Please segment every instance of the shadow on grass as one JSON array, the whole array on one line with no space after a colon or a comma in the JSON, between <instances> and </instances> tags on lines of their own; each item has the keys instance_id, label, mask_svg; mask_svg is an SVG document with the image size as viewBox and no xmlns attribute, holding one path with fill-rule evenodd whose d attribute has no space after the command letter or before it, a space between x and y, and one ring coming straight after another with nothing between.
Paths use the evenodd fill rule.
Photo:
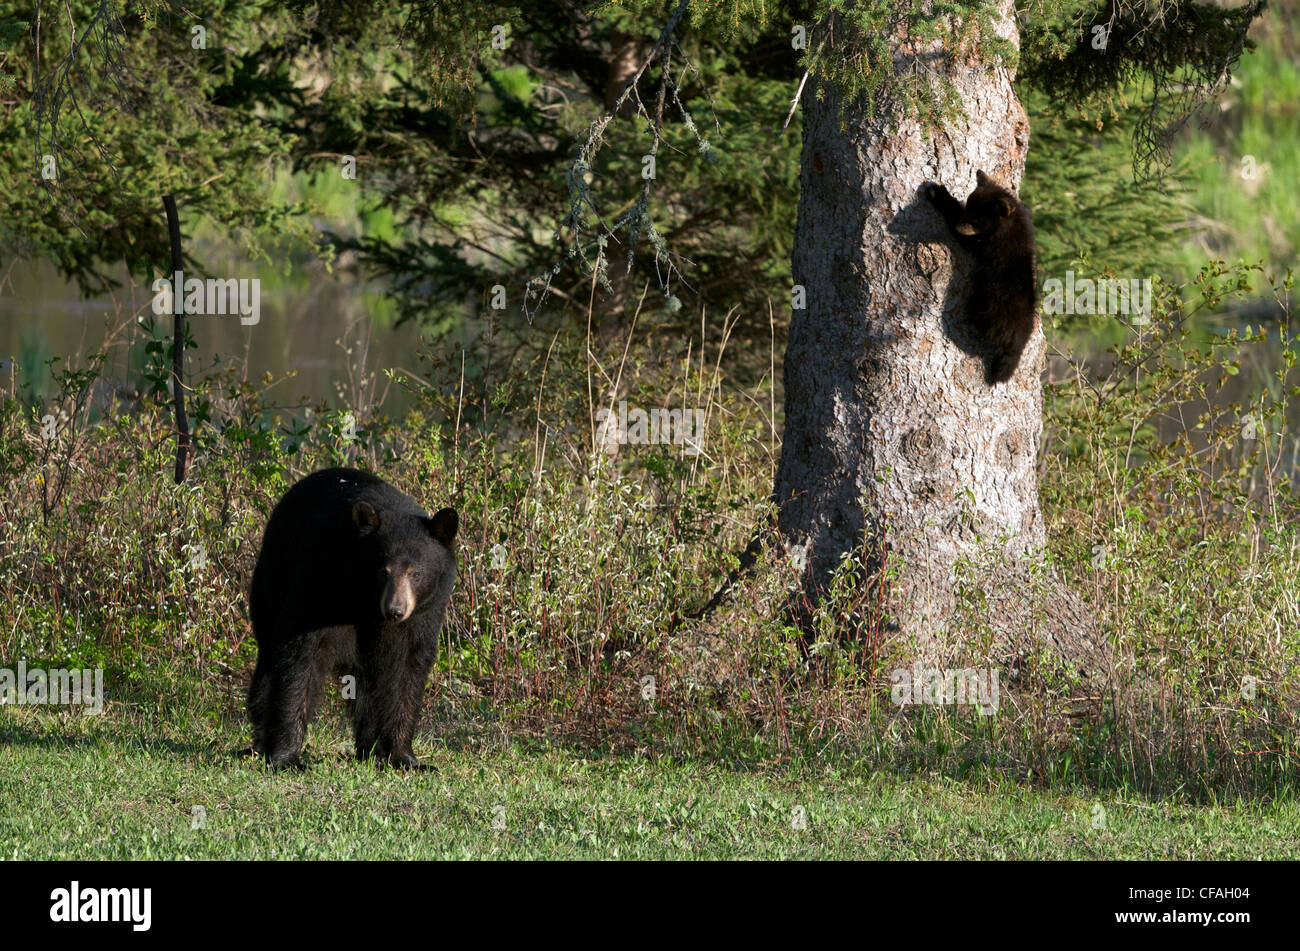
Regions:
<instances>
[{"instance_id":1,"label":"shadow on grass","mask_svg":"<svg viewBox=\"0 0 1300 951\"><path fill-rule=\"evenodd\" d=\"M0 720L0 747L8 747L58 751L65 750L87 750L108 746L120 748L124 746L149 754L158 754L194 759L198 757L210 758L214 751L211 745L193 741L182 741L162 736L152 736L141 734L125 735L115 723L111 729L95 733L77 732L85 728L59 729L61 718L57 715L36 714L35 719L50 721L37 726L12 720Z\"/></svg>"}]
</instances>

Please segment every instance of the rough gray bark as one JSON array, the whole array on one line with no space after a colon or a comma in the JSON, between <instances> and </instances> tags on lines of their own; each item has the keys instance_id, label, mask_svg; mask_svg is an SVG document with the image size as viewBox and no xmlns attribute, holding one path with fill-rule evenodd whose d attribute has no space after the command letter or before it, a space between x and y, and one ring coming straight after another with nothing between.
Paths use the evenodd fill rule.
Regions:
<instances>
[{"instance_id":1,"label":"rough gray bark","mask_svg":"<svg viewBox=\"0 0 1300 951\"><path fill-rule=\"evenodd\" d=\"M886 106L870 117L852 104L843 111L833 89L819 102L810 88L804 92L801 192L793 255L794 282L806 288L806 309L793 312L785 364L785 434L775 490L781 531L789 550L803 554L810 586L823 585L843 554L864 543L876 558L885 547L903 566L886 604L901 633L938 646L952 641L944 629L953 612L953 566L961 556L993 541L1012 562L1046 542L1038 500L1036 462L1041 426L1044 337L1037 326L1014 377L1006 384L986 386L980 346L964 326L964 308L972 261L954 244L940 215L918 194L924 181L938 181L962 200L974 187L977 168L1017 191L1028 148L1028 121L1006 70L936 52L927 63L958 89L966 113L927 136L915 118L890 124ZM999 30L1017 40L1013 19L1006 15Z\"/></svg>"}]
</instances>

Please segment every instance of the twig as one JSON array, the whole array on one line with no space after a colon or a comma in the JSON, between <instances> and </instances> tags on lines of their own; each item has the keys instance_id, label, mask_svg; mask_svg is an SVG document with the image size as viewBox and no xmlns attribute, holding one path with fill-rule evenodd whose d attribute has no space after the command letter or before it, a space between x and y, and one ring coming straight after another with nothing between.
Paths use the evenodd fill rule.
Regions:
<instances>
[{"instance_id":1,"label":"twig","mask_svg":"<svg viewBox=\"0 0 1300 951\"><path fill-rule=\"evenodd\" d=\"M190 432L184 397L184 369L185 329L183 275L183 260L178 212L174 196L169 194L163 197L169 232L172 275L176 285L173 290L173 309L174 323L172 372L177 441L174 475L174 482L179 485L185 481L190 445Z\"/></svg>"}]
</instances>

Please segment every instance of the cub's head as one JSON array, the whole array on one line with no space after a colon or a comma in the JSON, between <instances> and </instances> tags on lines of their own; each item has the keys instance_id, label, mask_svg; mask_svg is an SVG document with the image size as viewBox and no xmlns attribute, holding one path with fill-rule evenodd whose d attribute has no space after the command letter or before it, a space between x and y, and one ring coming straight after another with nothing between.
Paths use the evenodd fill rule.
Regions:
<instances>
[{"instance_id":1,"label":"cub's head","mask_svg":"<svg viewBox=\"0 0 1300 951\"><path fill-rule=\"evenodd\" d=\"M973 236L987 236L997 231L1016 211L1019 201L1012 193L995 182L981 170L976 172L977 186L966 201L962 220L953 227L959 234Z\"/></svg>"},{"instance_id":2,"label":"cub's head","mask_svg":"<svg viewBox=\"0 0 1300 951\"><path fill-rule=\"evenodd\" d=\"M364 562L374 571L374 591L379 592L377 607L384 621L404 622L420 607L430 602L445 601L454 583L456 571L454 544L458 526L458 515L452 508L443 508L431 517L407 513L380 513L367 501L357 501L352 508L352 518L365 554Z\"/></svg>"}]
</instances>

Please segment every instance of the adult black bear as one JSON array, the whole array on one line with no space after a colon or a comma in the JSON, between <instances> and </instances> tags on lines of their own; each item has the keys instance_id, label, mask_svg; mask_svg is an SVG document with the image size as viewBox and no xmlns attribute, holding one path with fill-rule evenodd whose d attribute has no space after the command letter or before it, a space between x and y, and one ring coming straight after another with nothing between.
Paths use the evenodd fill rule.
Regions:
<instances>
[{"instance_id":1,"label":"adult black bear","mask_svg":"<svg viewBox=\"0 0 1300 951\"><path fill-rule=\"evenodd\" d=\"M975 256L976 266L966 307L972 325L989 346L990 354L986 362L986 382L991 385L1011 379L1033 330L1037 308L1034 233L1029 209L1011 192L994 182L982 171L976 171L977 186L963 206L941 185L927 182L922 193L944 217L960 245Z\"/></svg>"},{"instance_id":2,"label":"adult black bear","mask_svg":"<svg viewBox=\"0 0 1300 951\"><path fill-rule=\"evenodd\" d=\"M445 507L430 519L411 498L372 474L344 467L313 472L289 489L270 515L253 577L248 605L259 654L248 697L248 711L254 730L253 749L274 765L297 765L308 724L321 697L325 678L337 673L354 674L356 693L350 704L358 757L377 756L393 765L419 767L410 744L456 572L453 544L458 527L457 512Z\"/></svg>"}]
</instances>

